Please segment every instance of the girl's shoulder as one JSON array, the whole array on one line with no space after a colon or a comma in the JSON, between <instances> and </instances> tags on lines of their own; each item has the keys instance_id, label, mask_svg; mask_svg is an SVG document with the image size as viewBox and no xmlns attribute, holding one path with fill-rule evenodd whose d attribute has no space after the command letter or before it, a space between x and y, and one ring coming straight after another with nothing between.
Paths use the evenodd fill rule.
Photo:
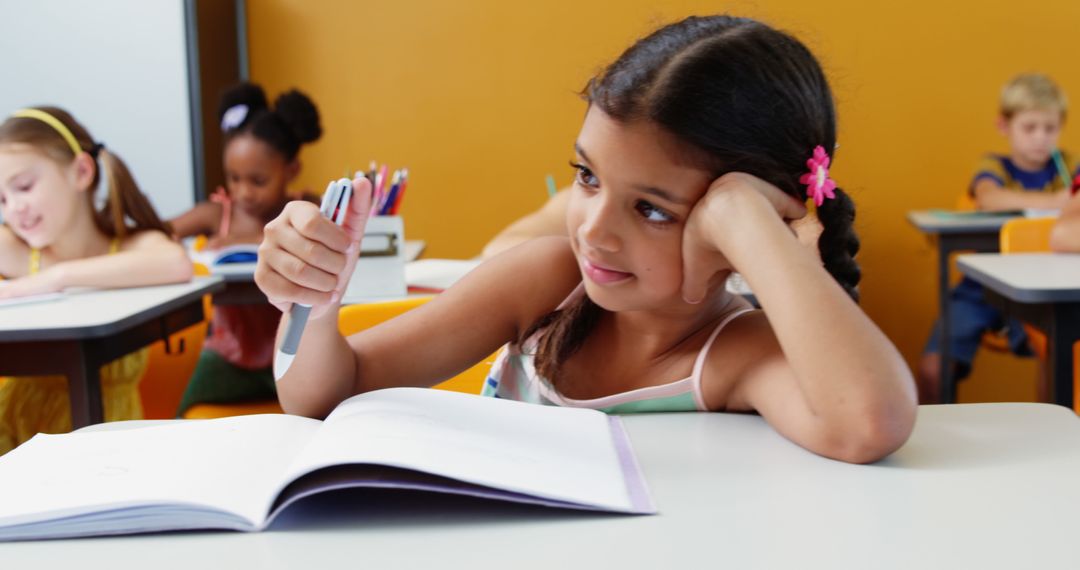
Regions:
<instances>
[{"instance_id":1,"label":"girl's shoulder","mask_svg":"<svg viewBox=\"0 0 1080 570\"><path fill-rule=\"evenodd\" d=\"M709 408L731 411L752 411L745 402L743 381L755 367L768 365L784 355L777 338L764 312L758 308L738 316L728 322L710 347L702 369L702 390L705 401Z\"/></svg>"},{"instance_id":2,"label":"girl's shoulder","mask_svg":"<svg viewBox=\"0 0 1080 570\"><path fill-rule=\"evenodd\" d=\"M164 232L154 229L144 229L133 232L120 239L117 246L118 251L127 251L167 246L183 247Z\"/></svg>"},{"instance_id":3,"label":"girl's shoulder","mask_svg":"<svg viewBox=\"0 0 1080 570\"><path fill-rule=\"evenodd\" d=\"M0 225L0 276L8 278L24 276L28 273L30 252L30 247L15 235L11 229L4 225Z\"/></svg>"}]
</instances>

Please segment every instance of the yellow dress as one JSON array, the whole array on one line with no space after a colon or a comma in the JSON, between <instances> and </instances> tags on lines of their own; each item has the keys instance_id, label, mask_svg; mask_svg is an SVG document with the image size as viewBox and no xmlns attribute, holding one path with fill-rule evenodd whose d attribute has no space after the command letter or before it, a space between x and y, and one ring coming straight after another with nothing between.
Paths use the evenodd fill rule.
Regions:
<instances>
[{"instance_id":1,"label":"yellow dress","mask_svg":"<svg viewBox=\"0 0 1080 570\"><path fill-rule=\"evenodd\" d=\"M66 376L42 376L0 377L0 456L40 432L47 433L63 433L71 430L70 404ZM147 366L148 349L144 348L108 363L100 368L100 378L105 421L141 419L143 414L138 389L138 384ZM36 274L40 267L40 251L35 249L30 254L30 274ZM110 245L110 254L119 250L119 241L114 239Z\"/></svg>"}]
</instances>

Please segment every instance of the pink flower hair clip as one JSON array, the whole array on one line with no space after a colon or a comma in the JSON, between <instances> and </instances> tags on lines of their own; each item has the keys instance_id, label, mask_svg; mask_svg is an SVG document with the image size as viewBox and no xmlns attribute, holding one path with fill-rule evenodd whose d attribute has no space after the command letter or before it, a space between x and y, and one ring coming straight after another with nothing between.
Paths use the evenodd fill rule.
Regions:
<instances>
[{"instance_id":1,"label":"pink flower hair clip","mask_svg":"<svg viewBox=\"0 0 1080 570\"><path fill-rule=\"evenodd\" d=\"M828 154L822 146L818 145L814 149L812 157L807 160L808 173L801 175L799 182L807 185L807 196L813 200L816 206L821 206L826 198L835 199L835 194L833 190L837 187L836 183L830 178L828 169L831 161Z\"/></svg>"}]
</instances>

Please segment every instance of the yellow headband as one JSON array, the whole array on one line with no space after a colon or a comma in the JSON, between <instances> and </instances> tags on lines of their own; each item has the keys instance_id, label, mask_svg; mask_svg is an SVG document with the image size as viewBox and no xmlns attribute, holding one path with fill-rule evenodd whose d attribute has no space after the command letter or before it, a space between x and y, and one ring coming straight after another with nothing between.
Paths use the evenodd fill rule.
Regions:
<instances>
[{"instance_id":1,"label":"yellow headband","mask_svg":"<svg viewBox=\"0 0 1080 570\"><path fill-rule=\"evenodd\" d=\"M31 118L39 120L49 125L61 135L69 145L76 156L83 151L72 132L59 120L46 112L39 109L30 108L26 108L16 111L11 117L24 118Z\"/></svg>"}]
</instances>

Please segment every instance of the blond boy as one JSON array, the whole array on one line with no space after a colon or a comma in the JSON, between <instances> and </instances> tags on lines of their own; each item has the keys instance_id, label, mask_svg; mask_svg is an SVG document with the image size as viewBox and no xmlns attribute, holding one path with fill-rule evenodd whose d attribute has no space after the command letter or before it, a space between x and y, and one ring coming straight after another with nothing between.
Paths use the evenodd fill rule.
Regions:
<instances>
[{"instance_id":1,"label":"blond boy","mask_svg":"<svg viewBox=\"0 0 1080 570\"><path fill-rule=\"evenodd\" d=\"M1031 209L1060 209L1069 201L1069 190L1078 168L1069 155L1058 150L1058 140L1067 112L1067 99L1053 81L1041 74L1023 74L1014 78L1002 90L997 126L1009 143L1009 154L987 154L981 161L969 187L969 192L979 210L992 211ZM1007 335L1012 353L1025 356L1031 354L1023 328L1018 321L1003 318L1001 312L985 303L981 286L966 277L950 293L949 306L951 321L950 340L954 379L960 380L969 374L983 334L988 330L1001 331ZM918 376L921 403L937 402L940 377L940 349L941 343L939 323L935 323L919 366Z\"/></svg>"}]
</instances>

